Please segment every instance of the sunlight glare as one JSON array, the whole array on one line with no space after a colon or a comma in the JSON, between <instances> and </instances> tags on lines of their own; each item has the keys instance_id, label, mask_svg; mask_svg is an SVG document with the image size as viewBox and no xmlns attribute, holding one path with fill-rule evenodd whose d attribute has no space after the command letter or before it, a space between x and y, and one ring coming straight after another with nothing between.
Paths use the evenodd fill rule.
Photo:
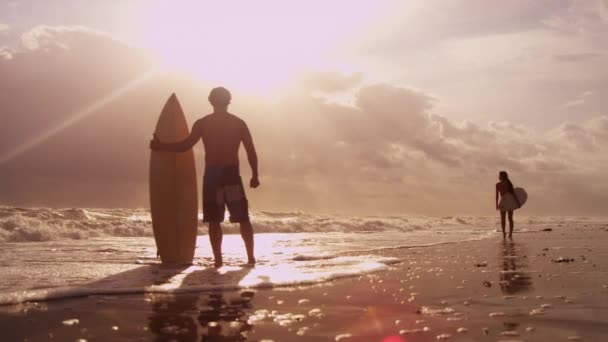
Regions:
<instances>
[{"instance_id":1,"label":"sunlight glare","mask_svg":"<svg viewBox=\"0 0 608 342\"><path fill-rule=\"evenodd\" d=\"M83 107L82 107L68 115L66 119L58 124L49 128L43 132L35 135L25 142L16 147L10 151L0 156L0 164L5 163L37 146L78 122L94 114L104 107L120 98L130 91L136 88L148 80L156 74L156 70L150 70L133 79L121 87L117 88Z\"/></svg>"},{"instance_id":2,"label":"sunlight glare","mask_svg":"<svg viewBox=\"0 0 608 342\"><path fill-rule=\"evenodd\" d=\"M284 86L305 69L313 69L325 65L330 55L360 26L368 21L370 11L378 6L378 2L320 1L294 2L274 0L248 1L184 1L178 3L162 0L144 2L140 11L140 38L145 47L151 49L165 67L187 73L207 82L250 91L274 91Z\"/></svg>"}]
</instances>

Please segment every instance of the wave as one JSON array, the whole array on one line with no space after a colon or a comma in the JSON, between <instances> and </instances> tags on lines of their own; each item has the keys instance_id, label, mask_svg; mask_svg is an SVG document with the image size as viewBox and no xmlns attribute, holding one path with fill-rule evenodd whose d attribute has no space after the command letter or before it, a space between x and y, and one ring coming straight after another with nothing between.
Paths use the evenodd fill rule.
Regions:
<instances>
[{"instance_id":1,"label":"wave","mask_svg":"<svg viewBox=\"0 0 608 342\"><path fill-rule=\"evenodd\" d=\"M151 222L129 220L124 215L90 211L83 209L33 209L27 210L16 208L0 208L0 242L50 241L55 240L72 239L77 240L95 237L114 236L124 237L139 236L152 236Z\"/></svg>"},{"instance_id":2,"label":"wave","mask_svg":"<svg viewBox=\"0 0 608 342\"><path fill-rule=\"evenodd\" d=\"M153 236L151 217L149 209L95 209L73 208L68 209L0 207L0 242L15 242L73 240L101 237L146 237ZM351 217L309 214L302 212L277 212L261 211L252 213L256 233L357 232L363 233L392 231L399 232L412 232L437 228L448 229L453 226L476 226L488 224L481 218L451 217L434 218L430 217ZM228 234L238 233L238 225L226 224L223 231ZM198 235L207 234L207 228L200 223Z\"/></svg>"},{"instance_id":3,"label":"wave","mask_svg":"<svg viewBox=\"0 0 608 342\"><path fill-rule=\"evenodd\" d=\"M71 208L65 209L4 207L0 206L0 242L18 242L74 240L103 237L153 237L152 223L149 209L115 209ZM437 234L447 234L454 231L496 229L499 225L498 216L453 216L435 217L413 216L369 216L363 217L313 214L298 211L284 212L259 211L251 213L256 233L324 233L328 232L359 233L393 232L412 233L432 231ZM559 227L574 223L591 224L598 220L587 217L538 217L531 216L518 218L518 231L534 231L549 227ZM226 223L224 227L225 234L239 234L239 225ZM200 222L198 232L199 236L207 234L207 227Z\"/></svg>"}]
</instances>

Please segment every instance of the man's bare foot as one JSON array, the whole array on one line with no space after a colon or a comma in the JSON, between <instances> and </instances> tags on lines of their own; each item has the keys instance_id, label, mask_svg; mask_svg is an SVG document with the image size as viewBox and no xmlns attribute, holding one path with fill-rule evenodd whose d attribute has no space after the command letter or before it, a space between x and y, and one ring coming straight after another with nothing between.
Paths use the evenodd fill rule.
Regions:
<instances>
[{"instance_id":1,"label":"man's bare foot","mask_svg":"<svg viewBox=\"0 0 608 342\"><path fill-rule=\"evenodd\" d=\"M247 264L250 265L255 265L256 263L256 262L255 258L249 258Z\"/></svg>"},{"instance_id":2,"label":"man's bare foot","mask_svg":"<svg viewBox=\"0 0 608 342\"><path fill-rule=\"evenodd\" d=\"M221 260L219 261L215 261L214 266L215 268L219 268L223 266L223 262Z\"/></svg>"},{"instance_id":3,"label":"man's bare foot","mask_svg":"<svg viewBox=\"0 0 608 342\"><path fill-rule=\"evenodd\" d=\"M511 239L512 237L512 233L509 233L508 237Z\"/></svg>"}]
</instances>

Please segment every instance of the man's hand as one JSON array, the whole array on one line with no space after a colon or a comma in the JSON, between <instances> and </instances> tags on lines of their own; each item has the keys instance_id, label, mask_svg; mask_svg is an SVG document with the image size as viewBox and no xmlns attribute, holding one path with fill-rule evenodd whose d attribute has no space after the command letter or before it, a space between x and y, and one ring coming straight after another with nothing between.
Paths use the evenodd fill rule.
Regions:
<instances>
[{"instance_id":1,"label":"man's hand","mask_svg":"<svg viewBox=\"0 0 608 342\"><path fill-rule=\"evenodd\" d=\"M256 188L260 185L260 183L257 176L253 177L252 177L250 181L250 187L255 189Z\"/></svg>"},{"instance_id":2,"label":"man's hand","mask_svg":"<svg viewBox=\"0 0 608 342\"><path fill-rule=\"evenodd\" d=\"M152 141L151 139L149 145L151 150L156 151L160 150L161 146L161 142L159 140L156 136L154 133Z\"/></svg>"}]
</instances>

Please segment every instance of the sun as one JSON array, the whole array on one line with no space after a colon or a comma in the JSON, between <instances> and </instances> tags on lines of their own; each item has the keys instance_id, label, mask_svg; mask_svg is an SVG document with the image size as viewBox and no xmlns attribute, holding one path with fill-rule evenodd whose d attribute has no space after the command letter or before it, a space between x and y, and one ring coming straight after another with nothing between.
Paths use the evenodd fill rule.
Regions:
<instances>
[{"instance_id":1,"label":"sun","mask_svg":"<svg viewBox=\"0 0 608 342\"><path fill-rule=\"evenodd\" d=\"M165 67L186 72L202 80L242 90L255 91L275 91L285 86L304 70L325 68L334 53L359 24L365 21L368 8L360 5L353 5L345 1L318 1L314 0L299 2L275 0L243 1L178 1L155 0L142 2L138 18L139 36L143 45L152 50Z\"/></svg>"}]
</instances>

